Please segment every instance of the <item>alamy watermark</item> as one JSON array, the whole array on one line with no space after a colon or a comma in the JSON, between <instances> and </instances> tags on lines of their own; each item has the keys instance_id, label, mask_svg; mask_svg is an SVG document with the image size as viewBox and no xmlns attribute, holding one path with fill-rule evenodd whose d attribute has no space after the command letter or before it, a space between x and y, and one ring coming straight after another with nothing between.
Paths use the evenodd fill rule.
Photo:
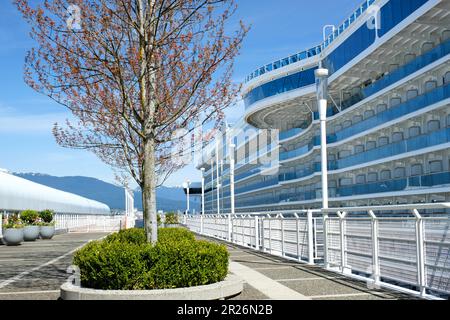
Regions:
<instances>
[{"instance_id":1,"label":"alamy watermark","mask_svg":"<svg viewBox=\"0 0 450 320\"><path fill-rule=\"evenodd\" d=\"M81 30L81 10L79 6L72 4L67 8L67 13L68 17L66 21L67 28L70 30Z\"/></svg>"}]
</instances>

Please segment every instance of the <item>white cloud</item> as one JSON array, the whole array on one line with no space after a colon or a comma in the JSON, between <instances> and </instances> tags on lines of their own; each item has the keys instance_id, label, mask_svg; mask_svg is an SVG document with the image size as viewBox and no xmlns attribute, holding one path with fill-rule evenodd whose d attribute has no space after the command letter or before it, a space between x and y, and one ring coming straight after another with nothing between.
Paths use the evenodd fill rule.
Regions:
<instances>
[{"instance_id":1,"label":"white cloud","mask_svg":"<svg viewBox=\"0 0 450 320\"><path fill-rule=\"evenodd\" d=\"M65 113L52 113L32 115L14 115L9 113L9 112L2 116L2 112L0 112L0 133L26 134L37 133L51 133L51 131L55 122L62 123L68 118L69 114Z\"/></svg>"}]
</instances>

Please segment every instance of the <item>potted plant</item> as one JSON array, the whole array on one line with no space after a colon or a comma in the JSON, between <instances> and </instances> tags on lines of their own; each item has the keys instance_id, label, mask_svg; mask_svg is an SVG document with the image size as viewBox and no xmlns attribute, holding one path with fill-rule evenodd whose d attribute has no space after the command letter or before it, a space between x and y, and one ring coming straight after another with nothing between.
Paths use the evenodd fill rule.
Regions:
<instances>
[{"instance_id":1,"label":"potted plant","mask_svg":"<svg viewBox=\"0 0 450 320\"><path fill-rule=\"evenodd\" d=\"M47 209L39 212L39 217L41 221L40 224L40 237L43 239L50 239L54 236L55 232L55 231L54 212L51 210Z\"/></svg>"},{"instance_id":2,"label":"potted plant","mask_svg":"<svg viewBox=\"0 0 450 320\"><path fill-rule=\"evenodd\" d=\"M40 227L39 224L39 216L37 211L33 210L26 210L21 212L20 217L24 224L25 224L23 232L24 240L27 241L35 241L39 236Z\"/></svg>"},{"instance_id":3,"label":"potted plant","mask_svg":"<svg viewBox=\"0 0 450 320\"><path fill-rule=\"evenodd\" d=\"M14 245L18 245L24 240L23 233L23 224L21 220L18 216L19 215L15 214L8 217L10 218L5 218L3 225L3 241L6 245L10 246Z\"/></svg>"}]
</instances>

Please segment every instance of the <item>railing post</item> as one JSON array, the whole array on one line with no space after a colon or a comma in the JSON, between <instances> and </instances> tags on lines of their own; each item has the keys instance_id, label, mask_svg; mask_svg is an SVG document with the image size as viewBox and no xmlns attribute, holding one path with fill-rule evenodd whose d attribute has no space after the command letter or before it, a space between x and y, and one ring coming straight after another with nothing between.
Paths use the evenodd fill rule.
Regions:
<instances>
[{"instance_id":1,"label":"railing post","mask_svg":"<svg viewBox=\"0 0 450 320\"><path fill-rule=\"evenodd\" d=\"M299 233L299 217L297 213L295 213L296 223L296 249L297 257L299 261L302 261L300 253Z\"/></svg>"},{"instance_id":2,"label":"railing post","mask_svg":"<svg viewBox=\"0 0 450 320\"><path fill-rule=\"evenodd\" d=\"M228 240L231 244L233 241L232 237L233 231L233 218L230 213L228 216Z\"/></svg>"},{"instance_id":3,"label":"railing post","mask_svg":"<svg viewBox=\"0 0 450 320\"><path fill-rule=\"evenodd\" d=\"M372 252L373 274L373 278L375 285L378 285L380 281L380 274L379 255L378 234L378 220L376 216L372 210L367 211L372 219Z\"/></svg>"},{"instance_id":4,"label":"railing post","mask_svg":"<svg viewBox=\"0 0 450 320\"><path fill-rule=\"evenodd\" d=\"M203 212L200 217L200 234L204 235L203 234L204 232L203 229L203 222L204 224L203 217Z\"/></svg>"},{"instance_id":5,"label":"railing post","mask_svg":"<svg viewBox=\"0 0 450 320\"><path fill-rule=\"evenodd\" d=\"M284 246L285 248L284 237L284 219L282 214L280 214L278 218L280 222L281 230L281 243L282 241L281 250L281 256L283 257L285 256L284 252L285 252Z\"/></svg>"},{"instance_id":6,"label":"railing post","mask_svg":"<svg viewBox=\"0 0 450 320\"><path fill-rule=\"evenodd\" d=\"M257 216L255 216L255 226L254 230L255 234L255 250L259 251L258 250L260 249L259 244L259 217Z\"/></svg>"},{"instance_id":7,"label":"railing post","mask_svg":"<svg viewBox=\"0 0 450 320\"><path fill-rule=\"evenodd\" d=\"M425 257L424 234L424 228L423 219L417 209L413 209L413 213L416 219L416 236L417 258L418 282L420 289L420 295L425 297L426 293L426 285L425 262Z\"/></svg>"},{"instance_id":8,"label":"railing post","mask_svg":"<svg viewBox=\"0 0 450 320\"><path fill-rule=\"evenodd\" d=\"M340 235L341 255L341 272L344 273L345 271L346 260L345 255L345 218L347 213L345 212L338 212L339 219L340 225Z\"/></svg>"},{"instance_id":9,"label":"railing post","mask_svg":"<svg viewBox=\"0 0 450 320\"><path fill-rule=\"evenodd\" d=\"M323 212L323 241L324 259L324 268L327 269L329 268L328 254L327 250L328 244L327 226L328 214L326 211L324 214Z\"/></svg>"},{"instance_id":10,"label":"railing post","mask_svg":"<svg viewBox=\"0 0 450 320\"><path fill-rule=\"evenodd\" d=\"M307 214L307 218L308 238L308 264L313 265L314 265L314 243L313 226L313 222L312 211L308 209Z\"/></svg>"}]
</instances>

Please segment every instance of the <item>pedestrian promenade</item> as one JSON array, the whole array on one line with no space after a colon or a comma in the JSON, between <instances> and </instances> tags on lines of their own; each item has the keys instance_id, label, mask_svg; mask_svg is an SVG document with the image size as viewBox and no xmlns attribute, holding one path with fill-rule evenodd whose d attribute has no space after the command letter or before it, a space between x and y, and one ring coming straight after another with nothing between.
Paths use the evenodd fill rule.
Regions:
<instances>
[{"instance_id":1,"label":"pedestrian promenade","mask_svg":"<svg viewBox=\"0 0 450 320\"><path fill-rule=\"evenodd\" d=\"M24 242L19 246L10 246L0 245L0 300L13 300L17 299L26 300L55 300L59 298L60 292L59 287L71 276L67 272L67 268L71 265L73 254L78 248L84 245L90 240L94 240L104 237L108 233L69 233L65 234L57 235L51 240L38 240L34 242Z\"/></svg>"},{"instance_id":2,"label":"pedestrian promenade","mask_svg":"<svg viewBox=\"0 0 450 320\"><path fill-rule=\"evenodd\" d=\"M373 290L368 288L366 283L349 279L332 272L326 271L317 266L311 266L294 262L245 248L202 236L198 238L225 244L230 252L230 271L243 279L245 283L243 292L231 300L266 300L270 299L295 300L326 300L343 299L347 300L412 299L416 298L401 293L384 290ZM51 241L38 240L34 242L25 242L21 245L16 247L0 246L0 300L28 299L39 300L55 300L59 298L59 288L68 278L67 268L71 265L73 253L89 241L104 237L108 233L69 233L55 236Z\"/></svg>"}]
</instances>

